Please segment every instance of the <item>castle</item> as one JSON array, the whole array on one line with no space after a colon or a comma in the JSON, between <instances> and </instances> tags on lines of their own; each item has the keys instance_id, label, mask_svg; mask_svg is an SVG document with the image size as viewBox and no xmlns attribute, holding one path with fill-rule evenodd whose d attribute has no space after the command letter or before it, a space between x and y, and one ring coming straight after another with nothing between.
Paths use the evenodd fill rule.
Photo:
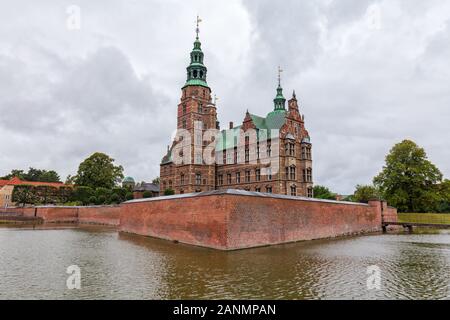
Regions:
<instances>
[{"instance_id":1,"label":"castle","mask_svg":"<svg viewBox=\"0 0 450 320\"><path fill-rule=\"evenodd\" d=\"M217 117L216 101L212 101L211 90L206 81L207 69L204 63L204 55L202 51L197 21L197 34L193 49L190 54L190 63L187 69L187 80L182 89L182 94L177 113L177 131L175 139L160 163L160 194L181 194L226 189L240 189L249 191L301 196L313 197L312 160L311 143L309 133L305 128L304 117L299 111L298 101L294 92L286 107L286 102L281 85L280 68L278 75L278 84L272 110L265 118L247 112L241 125L235 126L231 122L228 130L221 131Z\"/></svg>"}]
</instances>

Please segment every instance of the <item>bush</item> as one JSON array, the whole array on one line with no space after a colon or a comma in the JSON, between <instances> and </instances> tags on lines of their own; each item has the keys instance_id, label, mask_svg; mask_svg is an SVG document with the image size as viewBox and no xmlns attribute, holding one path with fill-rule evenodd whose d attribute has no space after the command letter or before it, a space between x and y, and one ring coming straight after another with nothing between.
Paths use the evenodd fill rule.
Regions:
<instances>
[{"instance_id":1,"label":"bush","mask_svg":"<svg viewBox=\"0 0 450 320\"><path fill-rule=\"evenodd\" d=\"M83 186L77 186L75 190L72 195L71 201L78 201L84 204L84 205L91 204L92 204L91 199L91 198L95 196L94 194L94 190L92 188Z\"/></svg>"},{"instance_id":2,"label":"bush","mask_svg":"<svg viewBox=\"0 0 450 320\"><path fill-rule=\"evenodd\" d=\"M169 196L169 195L173 195L175 194L174 190L170 189L166 189L164 192L164 195Z\"/></svg>"},{"instance_id":3,"label":"bush","mask_svg":"<svg viewBox=\"0 0 450 320\"><path fill-rule=\"evenodd\" d=\"M126 194L126 200L128 201L129 200L133 200L134 198L134 197L133 193L129 192Z\"/></svg>"},{"instance_id":4,"label":"bush","mask_svg":"<svg viewBox=\"0 0 450 320\"><path fill-rule=\"evenodd\" d=\"M93 196L91 196L86 204L93 205L97 204L97 197Z\"/></svg>"},{"instance_id":5,"label":"bush","mask_svg":"<svg viewBox=\"0 0 450 320\"><path fill-rule=\"evenodd\" d=\"M121 202L122 202L120 198L120 196L115 193L113 193L110 198L109 201L112 204L117 204Z\"/></svg>"},{"instance_id":6,"label":"bush","mask_svg":"<svg viewBox=\"0 0 450 320\"><path fill-rule=\"evenodd\" d=\"M107 202L107 198L103 195L101 195L97 197L97 199L96 204L99 205L105 204Z\"/></svg>"},{"instance_id":7,"label":"bush","mask_svg":"<svg viewBox=\"0 0 450 320\"><path fill-rule=\"evenodd\" d=\"M143 194L143 198L151 198L152 197L152 193L149 191L144 191Z\"/></svg>"}]
</instances>

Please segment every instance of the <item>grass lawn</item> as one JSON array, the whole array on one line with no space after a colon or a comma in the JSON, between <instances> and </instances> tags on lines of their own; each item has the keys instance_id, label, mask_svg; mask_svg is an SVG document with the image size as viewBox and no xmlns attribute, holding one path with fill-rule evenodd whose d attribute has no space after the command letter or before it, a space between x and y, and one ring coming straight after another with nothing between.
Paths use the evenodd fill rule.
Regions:
<instances>
[{"instance_id":1,"label":"grass lawn","mask_svg":"<svg viewBox=\"0 0 450 320\"><path fill-rule=\"evenodd\" d=\"M398 213L399 221L400 222L422 223L435 224L450 224L450 214L444 214L424 213Z\"/></svg>"}]
</instances>

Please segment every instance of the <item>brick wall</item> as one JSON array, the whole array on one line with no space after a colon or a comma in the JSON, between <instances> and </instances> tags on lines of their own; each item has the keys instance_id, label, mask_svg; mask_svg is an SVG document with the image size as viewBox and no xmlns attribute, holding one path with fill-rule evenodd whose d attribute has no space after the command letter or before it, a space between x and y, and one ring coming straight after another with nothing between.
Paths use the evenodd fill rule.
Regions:
<instances>
[{"instance_id":1,"label":"brick wall","mask_svg":"<svg viewBox=\"0 0 450 320\"><path fill-rule=\"evenodd\" d=\"M98 224L116 226L119 224L121 206L101 206L79 207L45 206L39 206L37 207L13 208L4 209L0 210L5 212L14 213L28 217L40 217L46 222L86 223L93 224Z\"/></svg>"},{"instance_id":2,"label":"brick wall","mask_svg":"<svg viewBox=\"0 0 450 320\"><path fill-rule=\"evenodd\" d=\"M236 249L314 239L327 238L360 233L381 231L381 203L377 201L368 205L329 201L325 201L278 195L270 195L234 190L214 191L192 195L183 195L133 201L125 203L121 212L120 231L155 237L196 245L226 250Z\"/></svg>"},{"instance_id":3,"label":"brick wall","mask_svg":"<svg viewBox=\"0 0 450 320\"><path fill-rule=\"evenodd\" d=\"M117 205L118 206L104 206L82 207L78 207L78 222L81 223L98 224L115 226L119 226L120 217L120 213L121 207Z\"/></svg>"}]
</instances>

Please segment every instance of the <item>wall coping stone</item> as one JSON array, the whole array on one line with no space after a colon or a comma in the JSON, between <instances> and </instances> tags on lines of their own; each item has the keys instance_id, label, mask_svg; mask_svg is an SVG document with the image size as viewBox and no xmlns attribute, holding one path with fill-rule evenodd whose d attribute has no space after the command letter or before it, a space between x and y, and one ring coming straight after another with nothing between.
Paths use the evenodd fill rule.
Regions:
<instances>
[{"instance_id":1,"label":"wall coping stone","mask_svg":"<svg viewBox=\"0 0 450 320\"><path fill-rule=\"evenodd\" d=\"M267 193L255 192L242 190L232 189L228 189L224 190L215 190L196 193L181 194L168 196L164 196L149 198L130 200L121 204L129 204L145 202L159 201L177 199L193 198L200 197L220 195L227 195L248 196L265 198L269 198L290 200L299 201L314 202L318 202L336 204L352 205L363 206L370 206L367 204L342 201L319 199L305 197L284 195Z\"/></svg>"}]
</instances>

